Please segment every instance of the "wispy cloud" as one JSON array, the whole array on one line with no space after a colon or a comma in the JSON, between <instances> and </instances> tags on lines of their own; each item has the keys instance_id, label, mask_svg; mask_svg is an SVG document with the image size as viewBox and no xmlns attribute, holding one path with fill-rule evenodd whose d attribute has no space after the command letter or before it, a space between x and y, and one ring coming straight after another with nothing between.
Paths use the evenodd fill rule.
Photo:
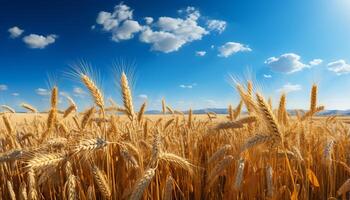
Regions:
<instances>
[{"instance_id":1,"label":"wispy cloud","mask_svg":"<svg viewBox=\"0 0 350 200\"><path fill-rule=\"evenodd\" d=\"M221 20L208 20L207 22L207 26L209 30L216 31L220 33L221 33L226 29L227 23L225 21Z\"/></svg>"},{"instance_id":2,"label":"wispy cloud","mask_svg":"<svg viewBox=\"0 0 350 200\"><path fill-rule=\"evenodd\" d=\"M83 97L88 93L81 88L79 87L74 87L73 90L73 95L77 97Z\"/></svg>"},{"instance_id":3,"label":"wispy cloud","mask_svg":"<svg viewBox=\"0 0 350 200\"><path fill-rule=\"evenodd\" d=\"M187 85L183 84L179 85L180 88L189 89L191 89L197 85L198 84L194 83L192 84Z\"/></svg>"},{"instance_id":4,"label":"wispy cloud","mask_svg":"<svg viewBox=\"0 0 350 200\"><path fill-rule=\"evenodd\" d=\"M50 91L46 90L48 89L40 88L38 88L35 90L36 94L37 94L41 96L46 96L50 95Z\"/></svg>"},{"instance_id":5,"label":"wispy cloud","mask_svg":"<svg viewBox=\"0 0 350 200\"><path fill-rule=\"evenodd\" d=\"M314 59L308 63L310 64L308 65L312 66L316 66L322 64L323 60L321 59Z\"/></svg>"},{"instance_id":6,"label":"wispy cloud","mask_svg":"<svg viewBox=\"0 0 350 200\"><path fill-rule=\"evenodd\" d=\"M335 72L337 75L348 74L350 71L350 64L346 63L346 61L342 59L332 62L328 63L328 70Z\"/></svg>"},{"instance_id":7,"label":"wispy cloud","mask_svg":"<svg viewBox=\"0 0 350 200\"><path fill-rule=\"evenodd\" d=\"M8 86L4 84L0 84L0 91L4 91L8 90Z\"/></svg>"},{"instance_id":8,"label":"wispy cloud","mask_svg":"<svg viewBox=\"0 0 350 200\"><path fill-rule=\"evenodd\" d=\"M33 34L31 34L24 37L23 38L23 42L26 43L29 48L38 49L43 49L49 45L54 43L58 37L58 36L53 34L45 36L41 35Z\"/></svg>"},{"instance_id":9,"label":"wispy cloud","mask_svg":"<svg viewBox=\"0 0 350 200\"><path fill-rule=\"evenodd\" d=\"M16 26L13 27L8 29L9 34L10 32L10 37L12 38L16 38L20 36L25 31Z\"/></svg>"},{"instance_id":10,"label":"wispy cloud","mask_svg":"<svg viewBox=\"0 0 350 200\"><path fill-rule=\"evenodd\" d=\"M241 52L248 52L252 51L252 49L245 45L240 43L234 42L227 42L227 43L223 45L218 48L219 53L218 56L221 57L225 57L225 58L230 56L236 53Z\"/></svg>"},{"instance_id":11,"label":"wispy cloud","mask_svg":"<svg viewBox=\"0 0 350 200\"><path fill-rule=\"evenodd\" d=\"M206 55L206 51L196 51L196 56L198 56L202 57Z\"/></svg>"},{"instance_id":12,"label":"wispy cloud","mask_svg":"<svg viewBox=\"0 0 350 200\"><path fill-rule=\"evenodd\" d=\"M288 93L298 91L302 89L302 86L298 84L294 84L288 83L286 84L282 87L278 89L277 88L277 92L282 93L280 92Z\"/></svg>"},{"instance_id":13,"label":"wispy cloud","mask_svg":"<svg viewBox=\"0 0 350 200\"><path fill-rule=\"evenodd\" d=\"M143 100L149 99L147 98L149 97L145 94L141 94L137 96L139 97L138 98L142 99Z\"/></svg>"},{"instance_id":14,"label":"wispy cloud","mask_svg":"<svg viewBox=\"0 0 350 200\"><path fill-rule=\"evenodd\" d=\"M13 96L19 96L21 94L15 92L15 93L10 94Z\"/></svg>"},{"instance_id":15,"label":"wispy cloud","mask_svg":"<svg viewBox=\"0 0 350 200\"><path fill-rule=\"evenodd\" d=\"M268 74L263 74L263 77L266 78L272 78L272 75Z\"/></svg>"},{"instance_id":16,"label":"wispy cloud","mask_svg":"<svg viewBox=\"0 0 350 200\"><path fill-rule=\"evenodd\" d=\"M213 108L218 106L219 105L216 101L211 99L206 99L208 100L204 100L205 104L206 107L209 108Z\"/></svg>"}]
</instances>

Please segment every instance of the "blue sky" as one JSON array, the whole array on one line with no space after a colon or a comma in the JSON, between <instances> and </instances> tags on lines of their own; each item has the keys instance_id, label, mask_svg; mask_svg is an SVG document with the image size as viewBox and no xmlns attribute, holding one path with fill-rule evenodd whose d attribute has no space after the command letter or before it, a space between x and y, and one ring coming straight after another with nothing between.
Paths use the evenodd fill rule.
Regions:
<instances>
[{"instance_id":1,"label":"blue sky","mask_svg":"<svg viewBox=\"0 0 350 200\"><path fill-rule=\"evenodd\" d=\"M101 74L100 83L107 98L120 99L118 87L114 83L116 77L113 73L112 66L116 59L135 64L134 68L137 75L137 81L134 87L133 95L137 105L146 100L149 104L149 109L159 109L162 96L172 106L178 109L216 107L225 107L229 104L237 105L238 96L228 82L229 73L242 80L250 76L266 96L272 96L276 104L281 91L287 92L288 108L307 108L310 88L312 83L319 84L320 92L319 101L329 109L350 109L350 97L346 92L350 85L350 39L350 2L345 0L292 0L240 1L234 0L212 1L207 0L181 1L154 0L144 1L131 0L127 1L70 1L66 0L56 1L36 1L2 0L0 4L0 104L7 104L18 109L21 102L31 103L41 109L48 108L48 82L55 82L63 93L70 95L83 107L90 105L85 89L78 81L64 75L70 68L69 66L82 60L89 62ZM61 107L66 106L66 100L62 97Z\"/></svg>"}]
</instances>

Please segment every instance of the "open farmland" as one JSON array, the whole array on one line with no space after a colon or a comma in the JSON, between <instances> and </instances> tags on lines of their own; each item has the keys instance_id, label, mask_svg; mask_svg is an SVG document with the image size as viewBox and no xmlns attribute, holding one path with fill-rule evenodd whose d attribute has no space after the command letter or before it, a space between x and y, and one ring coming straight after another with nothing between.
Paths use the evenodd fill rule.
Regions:
<instances>
[{"instance_id":1,"label":"open farmland","mask_svg":"<svg viewBox=\"0 0 350 200\"><path fill-rule=\"evenodd\" d=\"M350 147L348 118L335 116L319 117L314 116L325 108L317 100L317 86L313 84L310 96L310 109L306 112L297 112L297 116L290 116L286 110L287 98L283 93L277 108L271 108L271 101L265 99L263 95L253 89L252 82L241 84L237 83L236 89L242 99L233 106L228 106L228 115L218 115L211 113L204 115L194 115L191 110L186 114L174 110L162 100L162 115L145 115L147 104L143 104L139 111L135 111L127 77L123 72L120 81L123 106L118 106L113 101L106 105L102 92L87 75L81 73L81 79L89 91L94 102L92 107L81 113L76 112L78 107L72 98L68 98L70 105L65 111L59 111L57 107L58 87L53 87L51 93L51 107L48 113L37 113L35 108L27 104L22 105L29 113L18 113L4 104L0 129L0 196L4 199L165 199L332 199L340 197L346 200L350 186L349 151ZM244 115L242 110L248 110Z\"/></svg>"}]
</instances>

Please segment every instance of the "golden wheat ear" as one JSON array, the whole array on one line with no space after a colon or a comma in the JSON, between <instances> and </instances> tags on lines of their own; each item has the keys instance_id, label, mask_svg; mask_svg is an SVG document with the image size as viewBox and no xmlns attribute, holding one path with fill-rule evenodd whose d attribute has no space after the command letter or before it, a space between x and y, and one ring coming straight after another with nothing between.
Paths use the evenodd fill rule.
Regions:
<instances>
[{"instance_id":1,"label":"golden wheat ear","mask_svg":"<svg viewBox=\"0 0 350 200\"><path fill-rule=\"evenodd\" d=\"M256 95L257 103L260 112L259 112L261 117L265 123L268 128L269 133L272 135L279 137L281 137L281 133L279 129L279 126L271 109L270 110L270 106L266 103L264 98L263 97L263 96L258 93Z\"/></svg>"},{"instance_id":2,"label":"golden wheat ear","mask_svg":"<svg viewBox=\"0 0 350 200\"><path fill-rule=\"evenodd\" d=\"M96 105L102 110L104 109L104 99L103 95L101 91L96 85L96 84L89 76L85 74L81 74L80 77L85 86L87 87Z\"/></svg>"},{"instance_id":3,"label":"golden wheat ear","mask_svg":"<svg viewBox=\"0 0 350 200\"><path fill-rule=\"evenodd\" d=\"M128 80L126 75L123 71L121 77L120 81L122 96L123 101L125 110L126 110L127 114L129 118L129 119L133 120L135 115L134 110L133 102L131 90L129 86Z\"/></svg>"},{"instance_id":4,"label":"golden wheat ear","mask_svg":"<svg viewBox=\"0 0 350 200\"><path fill-rule=\"evenodd\" d=\"M90 168L92 168L92 173L96 184L102 195L105 199L110 199L112 195L112 192L106 176L97 166L94 165Z\"/></svg>"},{"instance_id":5,"label":"golden wheat ear","mask_svg":"<svg viewBox=\"0 0 350 200\"><path fill-rule=\"evenodd\" d=\"M38 111L35 107L31 105L26 103L22 103L21 106L22 107L27 110L33 113L37 113Z\"/></svg>"},{"instance_id":6,"label":"golden wheat ear","mask_svg":"<svg viewBox=\"0 0 350 200\"><path fill-rule=\"evenodd\" d=\"M9 106L5 105L1 105L2 108L7 111L11 113L15 113L15 110Z\"/></svg>"},{"instance_id":7,"label":"golden wheat ear","mask_svg":"<svg viewBox=\"0 0 350 200\"><path fill-rule=\"evenodd\" d=\"M147 103L145 101L141 106L139 111L137 117L138 122L141 123L142 120L145 112L146 110Z\"/></svg>"},{"instance_id":8,"label":"golden wheat ear","mask_svg":"<svg viewBox=\"0 0 350 200\"><path fill-rule=\"evenodd\" d=\"M312 86L310 97L310 111L313 112L316 110L317 102L317 86L318 85L314 84Z\"/></svg>"},{"instance_id":9,"label":"golden wheat ear","mask_svg":"<svg viewBox=\"0 0 350 200\"><path fill-rule=\"evenodd\" d=\"M144 191L145 191L155 175L156 169L157 168L150 168L148 169L147 169L141 178L137 181L135 186L131 194L130 199L131 200L139 200L142 198Z\"/></svg>"}]
</instances>

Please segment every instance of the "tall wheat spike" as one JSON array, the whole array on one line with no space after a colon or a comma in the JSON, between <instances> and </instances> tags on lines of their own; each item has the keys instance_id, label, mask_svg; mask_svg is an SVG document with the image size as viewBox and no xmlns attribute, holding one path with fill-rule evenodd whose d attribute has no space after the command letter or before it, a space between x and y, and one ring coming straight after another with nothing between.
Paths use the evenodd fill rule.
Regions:
<instances>
[{"instance_id":1,"label":"tall wheat spike","mask_svg":"<svg viewBox=\"0 0 350 200\"><path fill-rule=\"evenodd\" d=\"M229 105L228 110L228 119L231 121L235 120L234 119L234 112L232 106L233 105Z\"/></svg>"},{"instance_id":2,"label":"tall wheat spike","mask_svg":"<svg viewBox=\"0 0 350 200\"><path fill-rule=\"evenodd\" d=\"M57 109L58 97L58 89L56 86L52 88L51 95L51 108L53 108Z\"/></svg>"},{"instance_id":3,"label":"tall wheat spike","mask_svg":"<svg viewBox=\"0 0 350 200\"><path fill-rule=\"evenodd\" d=\"M124 109L125 108L129 118L132 120L134 119L134 110L132 96L131 90L129 87L129 85L127 77L125 73L123 71L122 73L120 83L121 87L122 95L124 105Z\"/></svg>"},{"instance_id":4,"label":"tall wheat spike","mask_svg":"<svg viewBox=\"0 0 350 200\"><path fill-rule=\"evenodd\" d=\"M243 101L248 111L248 113L254 113L257 109L257 107L254 101L253 100L252 95L247 94L244 90L243 86L239 84L237 84L236 86L236 90L237 89L242 101Z\"/></svg>"},{"instance_id":5,"label":"tall wheat spike","mask_svg":"<svg viewBox=\"0 0 350 200\"><path fill-rule=\"evenodd\" d=\"M188 123L187 124L188 128L191 128L192 127L193 115L192 109L190 109L188 115Z\"/></svg>"},{"instance_id":6,"label":"tall wheat spike","mask_svg":"<svg viewBox=\"0 0 350 200\"><path fill-rule=\"evenodd\" d=\"M281 135L277 121L275 118L275 117L268 105L265 101L263 97L258 92L256 95L257 101L258 107L259 105L260 115L266 124L270 133L271 134L277 137L281 138Z\"/></svg>"},{"instance_id":7,"label":"tall wheat spike","mask_svg":"<svg viewBox=\"0 0 350 200\"><path fill-rule=\"evenodd\" d=\"M283 93L280 98L279 106L278 111L278 121L280 124L283 123L285 115L286 110L285 106L286 108L286 97L285 93Z\"/></svg>"},{"instance_id":8,"label":"tall wheat spike","mask_svg":"<svg viewBox=\"0 0 350 200\"><path fill-rule=\"evenodd\" d=\"M7 116L8 115L3 115L2 118L6 128L8 134L11 135L12 135L13 129L11 124Z\"/></svg>"},{"instance_id":9,"label":"tall wheat spike","mask_svg":"<svg viewBox=\"0 0 350 200\"><path fill-rule=\"evenodd\" d=\"M312 86L310 98L310 110L311 112L315 112L317 104L317 86L318 85L314 84Z\"/></svg>"},{"instance_id":10,"label":"tall wheat spike","mask_svg":"<svg viewBox=\"0 0 350 200\"><path fill-rule=\"evenodd\" d=\"M85 112L85 113L81 121L81 128L84 129L90 121L95 112L95 107L93 107L91 108Z\"/></svg>"},{"instance_id":11,"label":"tall wheat spike","mask_svg":"<svg viewBox=\"0 0 350 200\"><path fill-rule=\"evenodd\" d=\"M92 79L86 75L85 74L81 74L80 76L82 81L84 84L88 89L91 95L92 96L95 103L101 110L104 110L104 100L102 92L101 92Z\"/></svg>"},{"instance_id":12,"label":"tall wheat spike","mask_svg":"<svg viewBox=\"0 0 350 200\"><path fill-rule=\"evenodd\" d=\"M166 114L166 103L164 98L162 98L162 114Z\"/></svg>"},{"instance_id":13,"label":"tall wheat spike","mask_svg":"<svg viewBox=\"0 0 350 200\"><path fill-rule=\"evenodd\" d=\"M237 106L234 111L233 118L234 120L238 118L237 117L240 115L242 108L243 102L241 99L239 103Z\"/></svg>"},{"instance_id":14,"label":"tall wheat spike","mask_svg":"<svg viewBox=\"0 0 350 200\"><path fill-rule=\"evenodd\" d=\"M147 104L145 101L141 106L139 111L137 117L138 122L141 122L143 118L146 108Z\"/></svg>"}]
</instances>

